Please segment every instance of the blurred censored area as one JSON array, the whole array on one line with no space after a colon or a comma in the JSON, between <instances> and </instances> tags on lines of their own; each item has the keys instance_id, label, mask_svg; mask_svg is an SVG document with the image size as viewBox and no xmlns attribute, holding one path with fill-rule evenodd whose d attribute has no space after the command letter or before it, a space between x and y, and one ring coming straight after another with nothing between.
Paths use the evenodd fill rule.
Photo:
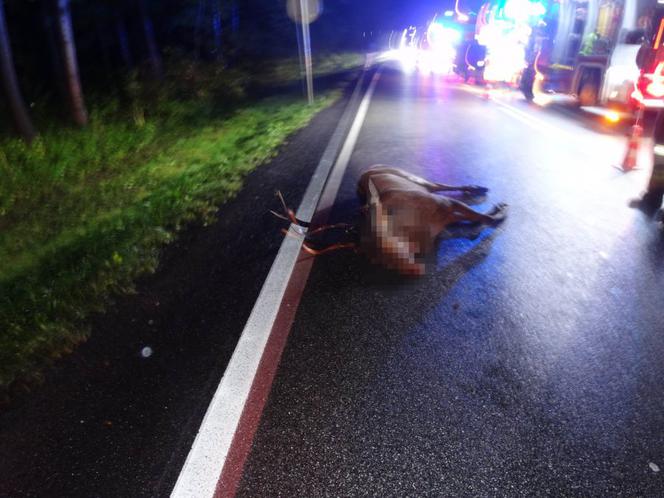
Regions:
<instances>
[{"instance_id":1,"label":"blurred censored area","mask_svg":"<svg viewBox=\"0 0 664 498\"><path fill-rule=\"evenodd\" d=\"M432 233L428 222L436 207L434 202L413 192L392 192L385 203L381 199L374 183L370 178L368 183L370 195L367 200L361 225L361 236L360 243L372 262L406 275L421 275L427 272L433 250L435 237Z\"/></svg>"}]
</instances>

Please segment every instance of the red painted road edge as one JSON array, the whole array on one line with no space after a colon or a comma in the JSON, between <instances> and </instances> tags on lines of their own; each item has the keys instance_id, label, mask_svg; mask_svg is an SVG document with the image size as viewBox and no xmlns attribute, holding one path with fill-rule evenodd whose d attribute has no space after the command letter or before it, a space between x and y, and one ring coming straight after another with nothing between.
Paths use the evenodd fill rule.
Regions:
<instances>
[{"instance_id":1,"label":"red painted road edge","mask_svg":"<svg viewBox=\"0 0 664 498\"><path fill-rule=\"evenodd\" d=\"M290 277L281 306L274 323L247 400L244 407L239 424L232 441L215 493L215 498L230 498L235 496L242 477L244 465L250 452L254 437L259 425L262 413L270 393L271 387L305 287L314 261L314 257L302 252Z\"/></svg>"}]
</instances>

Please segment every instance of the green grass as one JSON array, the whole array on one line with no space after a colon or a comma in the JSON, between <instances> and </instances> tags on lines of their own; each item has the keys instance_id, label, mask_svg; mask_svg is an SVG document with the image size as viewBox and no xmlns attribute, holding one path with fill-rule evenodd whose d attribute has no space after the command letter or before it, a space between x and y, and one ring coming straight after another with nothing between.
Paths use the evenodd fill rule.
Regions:
<instances>
[{"instance_id":1,"label":"green grass","mask_svg":"<svg viewBox=\"0 0 664 498\"><path fill-rule=\"evenodd\" d=\"M216 109L214 91L202 98L185 100L161 99L151 107L107 105L92 113L91 125L81 130L55 128L44 131L30 147L15 139L0 140L0 391L5 390L14 380L34 377L49 360L67 353L89 334L84 321L91 312L104 309L110 295L129 292L137 276L156 269L161 248L189 221L213 218L218 206L229 199L240 189L245 175L272 156L288 135L307 124L312 116L338 98L338 92L326 93L309 108L297 97L271 98L232 111Z\"/></svg>"},{"instance_id":2,"label":"green grass","mask_svg":"<svg viewBox=\"0 0 664 498\"><path fill-rule=\"evenodd\" d=\"M336 73L355 69L363 66L365 59L363 54L354 52L345 52L347 53L315 54L312 63L314 77L320 77ZM266 62L258 71L258 78L262 81L268 81L275 85L285 85L298 81L301 77L301 70L298 58L287 58Z\"/></svg>"}]
</instances>

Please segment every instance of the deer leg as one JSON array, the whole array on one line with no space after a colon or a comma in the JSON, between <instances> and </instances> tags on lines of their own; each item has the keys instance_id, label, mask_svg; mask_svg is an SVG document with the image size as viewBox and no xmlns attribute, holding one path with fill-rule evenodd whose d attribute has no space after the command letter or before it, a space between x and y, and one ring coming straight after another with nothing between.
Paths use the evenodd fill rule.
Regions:
<instances>
[{"instance_id":1,"label":"deer leg","mask_svg":"<svg viewBox=\"0 0 664 498\"><path fill-rule=\"evenodd\" d=\"M369 169L365 174L369 176L379 174L386 174L400 177L425 188L431 192L435 191L452 190L460 190L462 187L454 187L442 184L432 182L416 175L414 175L398 168L378 166Z\"/></svg>"},{"instance_id":2,"label":"deer leg","mask_svg":"<svg viewBox=\"0 0 664 498\"><path fill-rule=\"evenodd\" d=\"M488 188L475 185L471 185L455 186L432 182L416 175L411 174L403 170L396 168L379 166L375 166L366 171L360 181L360 185L364 186L366 182L364 179L376 174L388 174L398 176L405 179L426 189L431 192L456 191L460 191L472 195L483 195L488 192ZM362 189L366 192L366 186Z\"/></svg>"},{"instance_id":3,"label":"deer leg","mask_svg":"<svg viewBox=\"0 0 664 498\"><path fill-rule=\"evenodd\" d=\"M484 195L488 192L488 188L480 186L474 185L453 186L444 184L434 183L432 188L429 190L432 192L457 191L460 191L466 194L473 195Z\"/></svg>"},{"instance_id":4,"label":"deer leg","mask_svg":"<svg viewBox=\"0 0 664 498\"><path fill-rule=\"evenodd\" d=\"M498 204L489 212L485 214L474 210L462 202L455 200L450 200L451 204L449 210L451 213L452 222L456 222L465 221L473 223L479 223L487 225L496 225L505 219L507 204Z\"/></svg>"}]
</instances>

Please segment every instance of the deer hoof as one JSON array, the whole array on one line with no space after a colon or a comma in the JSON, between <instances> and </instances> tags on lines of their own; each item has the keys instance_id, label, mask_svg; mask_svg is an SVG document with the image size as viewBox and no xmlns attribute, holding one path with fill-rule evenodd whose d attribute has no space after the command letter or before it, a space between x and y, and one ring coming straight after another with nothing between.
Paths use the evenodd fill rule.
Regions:
<instances>
[{"instance_id":1,"label":"deer hoof","mask_svg":"<svg viewBox=\"0 0 664 498\"><path fill-rule=\"evenodd\" d=\"M472 185L465 188L464 192L470 195L481 196L481 195L485 195L488 191L489 189L485 187L474 185Z\"/></svg>"},{"instance_id":2,"label":"deer hoof","mask_svg":"<svg viewBox=\"0 0 664 498\"><path fill-rule=\"evenodd\" d=\"M494 206L491 212L490 216L491 216L495 225L503 221L507 216L507 209L508 205L505 203L499 203Z\"/></svg>"}]
</instances>

